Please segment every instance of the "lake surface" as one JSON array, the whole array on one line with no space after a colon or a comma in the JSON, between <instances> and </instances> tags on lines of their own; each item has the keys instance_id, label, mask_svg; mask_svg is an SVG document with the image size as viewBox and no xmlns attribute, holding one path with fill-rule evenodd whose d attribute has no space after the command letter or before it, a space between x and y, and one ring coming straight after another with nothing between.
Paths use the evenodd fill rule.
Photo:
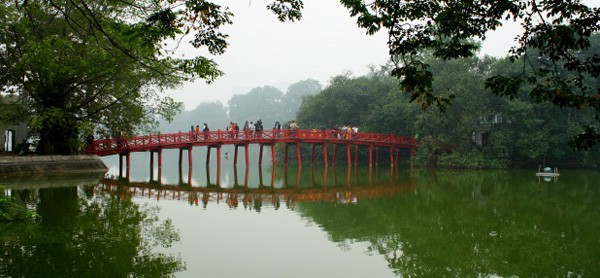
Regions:
<instances>
[{"instance_id":1,"label":"lake surface","mask_svg":"<svg viewBox=\"0 0 600 278\"><path fill-rule=\"evenodd\" d=\"M277 165L274 170L267 159L260 170L254 160L247 170L242 159L236 170L231 159L223 159L221 168L198 159L188 179L187 164L179 175L176 155L165 154L160 184L150 181L149 156L141 154L133 157L130 181L114 179L118 172L117 158L113 157L104 160L110 166L109 179L94 176L5 178L0 182L8 188L7 193L39 213L41 220L36 224L0 223L0 277L165 277L397 277L414 276L437 277L549 277L600 277L600 173L593 171L563 170L560 179L546 181L535 176L535 170L488 171L426 170L409 171L405 166L392 169L386 164L378 167L314 166Z\"/></svg>"}]
</instances>

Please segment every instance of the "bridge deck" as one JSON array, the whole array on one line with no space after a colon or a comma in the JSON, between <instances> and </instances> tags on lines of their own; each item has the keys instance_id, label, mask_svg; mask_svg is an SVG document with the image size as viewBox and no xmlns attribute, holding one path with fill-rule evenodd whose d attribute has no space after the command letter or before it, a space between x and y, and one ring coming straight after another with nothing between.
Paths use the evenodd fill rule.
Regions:
<instances>
[{"instance_id":1,"label":"bridge deck","mask_svg":"<svg viewBox=\"0 0 600 278\"><path fill-rule=\"evenodd\" d=\"M311 144L341 144L362 145L378 147L387 147L397 149L414 149L417 143L413 137L402 136L389 134L371 133L342 134L341 132L337 134L330 130L325 131L305 130L264 130L259 132L243 131L219 131L204 132L182 132L174 133L136 136L125 139L105 139L95 140L92 147L88 152L101 156L134 152L141 152L165 149L186 149L198 146L220 147L222 145L228 145L245 146L250 144L273 145L277 143L296 144L306 143Z\"/></svg>"}]
</instances>

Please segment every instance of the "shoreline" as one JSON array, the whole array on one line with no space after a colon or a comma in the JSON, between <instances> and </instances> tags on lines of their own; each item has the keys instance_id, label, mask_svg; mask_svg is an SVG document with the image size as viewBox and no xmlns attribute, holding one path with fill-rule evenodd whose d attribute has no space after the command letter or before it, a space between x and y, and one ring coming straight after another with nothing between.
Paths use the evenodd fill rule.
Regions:
<instances>
[{"instance_id":1,"label":"shoreline","mask_svg":"<svg viewBox=\"0 0 600 278\"><path fill-rule=\"evenodd\" d=\"M86 155L31 155L27 156L0 156L0 176L10 176L32 174L46 174L69 173L104 173L108 171L108 168L98 156Z\"/></svg>"}]
</instances>

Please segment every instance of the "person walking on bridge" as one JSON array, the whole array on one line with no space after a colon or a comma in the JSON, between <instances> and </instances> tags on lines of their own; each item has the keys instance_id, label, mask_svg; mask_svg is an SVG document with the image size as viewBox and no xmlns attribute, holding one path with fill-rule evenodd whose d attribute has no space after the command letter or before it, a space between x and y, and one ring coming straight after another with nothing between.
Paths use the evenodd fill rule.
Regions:
<instances>
[{"instance_id":1,"label":"person walking on bridge","mask_svg":"<svg viewBox=\"0 0 600 278\"><path fill-rule=\"evenodd\" d=\"M245 121L245 123L243 127L244 137L244 139L247 139L250 131L249 126L249 125L248 121Z\"/></svg>"},{"instance_id":2,"label":"person walking on bridge","mask_svg":"<svg viewBox=\"0 0 600 278\"><path fill-rule=\"evenodd\" d=\"M253 122L250 122L249 128L250 136L250 137L254 137L255 126Z\"/></svg>"},{"instance_id":3,"label":"person walking on bridge","mask_svg":"<svg viewBox=\"0 0 600 278\"><path fill-rule=\"evenodd\" d=\"M273 129L274 133L273 131L275 137L279 137L279 136L281 129L281 125L279 121L276 121Z\"/></svg>"},{"instance_id":4,"label":"person walking on bridge","mask_svg":"<svg viewBox=\"0 0 600 278\"><path fill-rule=\"evenodd\" d=\"M295 137L297 134L297 130L298 132L299 127L296 122L295 120L292 120L290 124L290 131L291 129L290 135L291 137Z\"/></svg>"},{"instance_id":5,"label":"person walking on bridge","mask_svg":"<svg viewBox=\"0 0 600 278\"><path fill-rule=\"evenodd\" d=\"M204 140L207 140L208 139L209 131L208 125L205 122L203 125L203 129L202 129L204 136Z\"/></svg>"}]
</instances>

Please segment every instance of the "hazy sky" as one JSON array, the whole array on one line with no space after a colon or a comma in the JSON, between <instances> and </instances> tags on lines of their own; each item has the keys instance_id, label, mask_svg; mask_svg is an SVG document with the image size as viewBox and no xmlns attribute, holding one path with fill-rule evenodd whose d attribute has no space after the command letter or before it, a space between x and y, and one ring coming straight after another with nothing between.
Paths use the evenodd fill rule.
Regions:
<instances>
[{"instance_id":1,"label":"hazy sky","mask_svg":"<svg viewBox=\"0 0 600 278\"><path fill-rule=\"evenodd\" d=\"M237 1L214 1L226 4L234 14L233 24L221 29L229 36L228 40L229 46L223 55L213 57L209 55L206 49L194 49L188 45L179 49L187 56L201 55L213 58L225 74L210 85L200 80L168 92L175 100L184 102L187 110L191 110L204 101L219 101L226 105L229 98L235 94L244 94L253 88L269 85L277 87L284 92L290 84L309 78L317 80L325 87L330 78L347 71L351 71L355 77L368 73L368 65L383 65L388 59L387 36L384 30L372 36L365 35L365 30L358 27L355 18L351 18L348 11L336 0L304 0L303 19L297 22L280 23L274 14L266 9L267 0ZM504 56L512 45L520 27L514 23L509 23L500 30L489 34L483 45L482 53L495 56Z\"/></svg>"}]
</instances>

